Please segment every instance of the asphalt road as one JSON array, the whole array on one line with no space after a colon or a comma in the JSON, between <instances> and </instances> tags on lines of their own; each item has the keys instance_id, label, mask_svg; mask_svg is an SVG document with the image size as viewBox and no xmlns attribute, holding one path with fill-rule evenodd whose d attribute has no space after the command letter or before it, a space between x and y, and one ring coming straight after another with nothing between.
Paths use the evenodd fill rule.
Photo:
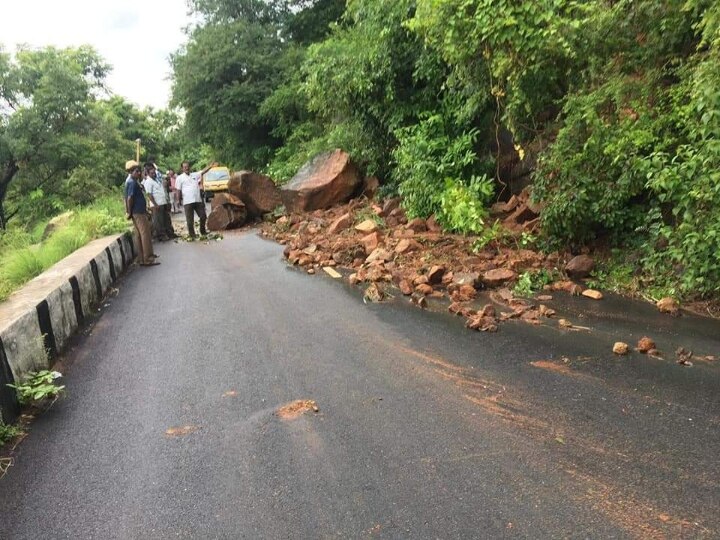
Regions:
<instances>
[{"instance_id":1,"label":"asphalt road","mask_svg":"<svg viewBox=\"0 0 720 540\"><path fill-rule=\"evenodd\" d=\"M650 330L664 351L681 342L704 354L718 354L718 323L686 318L676 320L659 316L650 308L609 298L604 304L571 299L557 306L593 331L571 332L516 323L503 324L496 335L464 330L461 320L442 313L423 312L399 298L384 304L363 304L361 292L326 276L310 276L288 267L281 259L281 247L247 232L210 243L160 245L161 267L135 269L118 284L119 291L62 361L68 395L37 419L15 454L15 463L0 482L0 537L4 539L293 538L707 538L720 536L720 387L717 364L700 362L689 368L635 354L621 359L609 352L616 335L629 341ZM287 418L277 412L293 400L315 400L320 410Z\"/></svg>"}]
</instances>

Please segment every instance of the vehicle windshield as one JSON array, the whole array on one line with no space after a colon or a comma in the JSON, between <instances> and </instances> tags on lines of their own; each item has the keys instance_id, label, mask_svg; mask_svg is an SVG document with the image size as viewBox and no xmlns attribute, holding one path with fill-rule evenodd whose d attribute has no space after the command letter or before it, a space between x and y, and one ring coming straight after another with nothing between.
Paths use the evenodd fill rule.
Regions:
<instances>
[{"instance_id":1,"label":"vehicle windshield","mask_svg":"<svg viewBox=\"0 0 720 540\"><path fill-rule=\"evenodd\" d=\"M218 170L213 170L206 173L205 177L205 181L213 181L224 180L229 178L229 173L227 169L222 169Z\"/></svg>"}]
</instances>

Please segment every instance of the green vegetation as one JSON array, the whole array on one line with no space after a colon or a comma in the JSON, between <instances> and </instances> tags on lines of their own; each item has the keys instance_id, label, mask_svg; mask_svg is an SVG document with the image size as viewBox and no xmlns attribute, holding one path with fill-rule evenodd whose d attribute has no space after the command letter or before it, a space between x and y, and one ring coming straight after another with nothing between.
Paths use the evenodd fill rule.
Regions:
<instances>
[{"instance_id":1,"label":"green vegetation","mask_svg":"<svg viewBox=\"0 0 720 540\"><path fill-rule=\"evenodd\" d=\"M40 225L53 216L112 194L125 175L118 165L134 155L134 140L141 137L145 154L156 156L164 167L177 166L182 155L199 162L213 156L232 167L265 171L282 184L316 153L339 147L349 152L364 172L382 178L381 195L401 194L409 217L433 215L446 230L477 235L476 249L499 242L575 251L585 245L621 250L622 265L600 271L596 279L684 297L717 297L720 292L720 71L720 4L710 0L395 0L189 0L198 22L188 30L189 43L173 54L173 104L182 110L140 110L121 98L102 93L109 67L91 47L0 52L0 231L0 250L13 249L12 262L2 262L0 289L36 274L53 256L81 243L71 235L54 240L60 247L36 247ZM542 206L540 236L509 239L498 225L488 223L489 205L508 196L512 170L521 162L533 164L532 195Z\"/></svg>"},{"instance_id":2,"label":"green vegetation","mask_svg":"<svg viewBox=\"0 0 720 540\"><path fill-rule=\"evenodd\" d=\"M69 217L66 224L60 227L44 240L42 238L46 222L42 222L29 233L20 228L13 228L0 235L0 301L4 300L10 293L41 273L63 258L94 239L127 230L128 225L121 202L120 193L99 199L87 206L78 208Z\"/></svg>"},{"instance_id":3,"label":"green vegetation","mask_svg":"<svg viewBox=\"0 0 720 540\"><path fill-rule=\"evenodd\" d=\"M6 424L0 421L0 447L18 437L23 434L23 430L15 425L10 424ZM0 467L0 473L2 468Z\"/></svg>"},{"instance_id":4,"label":"green vegetation","mask_svg":"<svg viewBox=\"0 0 720 540\"><path fill-rule=\"evenodd\" d=\"M47 399L54 399L60 396L64 393L65 386L55 384L56 380L63 375L57 371L42 370L42 371L29 373L25 380L21 383L17 385L7 385L16 390L17 394L18 402L22 405L28 404L32 402L38 402Z\"/></svg>"},{"instance_id":5,"label":"green vegetation","mask_svg":"<svg viewBox=\"0 0 720 540\"><path fill-rule=\"evenodd\" d=\"M408 215L425 217L433 213L446 229L477 234L489 242L499 234L485 224L488 204L507 193L507 178L513 166L526 157L536 163L533 197L543 202L541 243L552 248L575 248L596 242L634 253L632 273L645 285L685 295L716 295L720 290L720 53L720 4L707 0L584 0L579 2L487 0L274 0L268 1L194 0L191 5L204 21L191 32L189 45L174 56L176 102L188 110L188 129L232 162L262 169L283 183L313 154L339 146L348 151L367 173L383 178L382 192L402 194Z\"/></svg>"},{"instance_id":6,"label":"green vegetation","mask_svg":"<svg viewBox=\"0 0 720 540\"><path fill-rule=\"evenodd\" d=\"M529 297L537 292L542 290L544 286L550 284L558 277L556 274L545 269L543 269L536 271L527 271L520 275L513 291L517 296L525 297Z\"/></svg>"}]
</instances>

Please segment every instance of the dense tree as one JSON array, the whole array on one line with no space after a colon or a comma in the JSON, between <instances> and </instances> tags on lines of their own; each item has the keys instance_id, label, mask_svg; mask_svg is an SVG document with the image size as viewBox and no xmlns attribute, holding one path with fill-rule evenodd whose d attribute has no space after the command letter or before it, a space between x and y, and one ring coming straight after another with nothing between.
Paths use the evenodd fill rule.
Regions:
<instances>
[{"instance_id":1,"label":"dense tree","mask_svg":"<svg viewBox=\"0 0 720 540\"><path fill-rule=\"evenodd\" d=\"M295 0L266 2L259 0L195 0L190 4L206 21L191 32L188 45L173 56L174 79L173 96L176 103L185 109L188 131L196 140L213 146L219 159L245 168L264 167L283 140L282 131L278 129L274 106L263 107L263 103L275 92L288 85L302 62L304 45L321 38L329 31L329 24L340 16L344 2L340 0ZM300 121L302 103L293 114L285 105L280 106L286 122Z\"/></svg>"},{"instance_id":2,"label":"dense tree","mask_svg":"<svg viewBox=\"0 0 720 540\"><path fill-rule=\"evenodd\" d=\"M19 50L14 57L0 52L0 99L4 102L0 112L0 228L5 228L7 221L17 212L17 207L8 211L6 205L12 183L21 181L23 187L14 193L17 200L31 191L56 182L60 176L75 168L92 150L93 138L86 135L92 131L93 116L92 109L97 93L101 90L108 67L89 46L71 49Z\"/></svg>"}]
</instances>

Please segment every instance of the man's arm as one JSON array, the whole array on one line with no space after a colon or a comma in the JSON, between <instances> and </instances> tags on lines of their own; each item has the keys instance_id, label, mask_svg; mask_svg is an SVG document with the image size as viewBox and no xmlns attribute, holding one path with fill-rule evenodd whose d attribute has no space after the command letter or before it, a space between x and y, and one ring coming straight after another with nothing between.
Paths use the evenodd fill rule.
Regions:
<instances>
[{"instance_id":1,"label":"man's arm","mask_svg":"<svg viewBox=\"0 0 720 540\"><path fill-rule=\"evenodd\" d=\"M206 168L202 169L199 174L200 174L200 178L202 178L202 176L212 168L218 166L218 163L215 161L211 162Z\"/></svg>"}]
</instances>

